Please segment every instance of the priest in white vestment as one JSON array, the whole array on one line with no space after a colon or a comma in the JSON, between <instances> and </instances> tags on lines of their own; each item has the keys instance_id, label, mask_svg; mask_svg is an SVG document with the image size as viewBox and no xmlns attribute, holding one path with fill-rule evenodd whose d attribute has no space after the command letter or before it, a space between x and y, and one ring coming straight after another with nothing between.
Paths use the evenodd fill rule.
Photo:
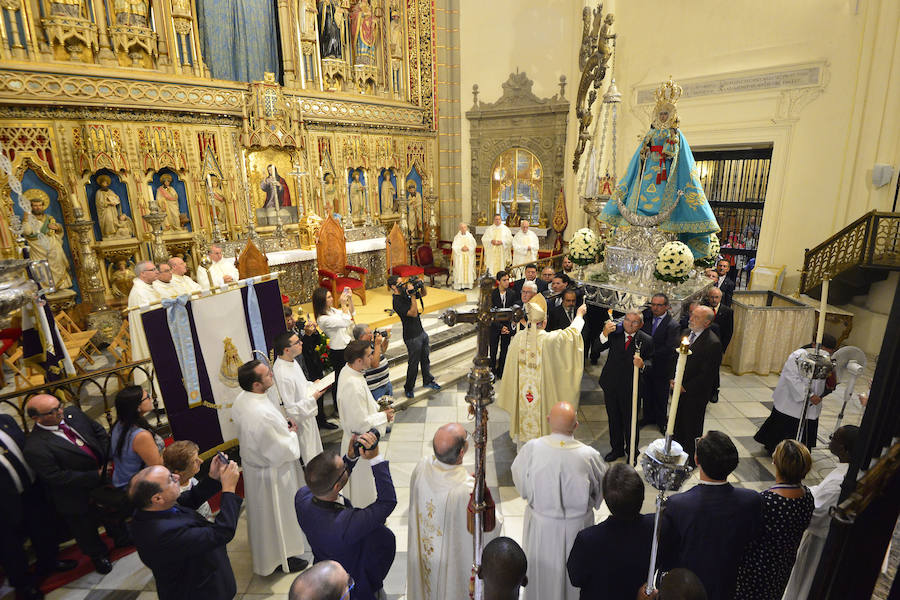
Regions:
<instances>
[{"instance_id":1,"label":"priest in white vestment","mask_svg":"<svg viewBox=\"0 0 900 600\"><path fill-rule=\"evenodd\" d=\"M849 464L858 435L858 426L846 425L839 428L834 434L829 444L829 450L838 457L839 463L820 483L810 489L813 495L815 506L810 523L801 540L791 574L783 596L783 600L806 600L810 591L818 564L829 532L831 520L829 509L837 504L841 491L841 486L848 471Z\"/></svg>"},{"instance_id":2,"label":"priest in white vestment","mask_svg":"<svg viewBox=\"0 0 900 600\"><path fill-rule=\"evenodd\" d=\"M273 366L274 377L284 404L285 412L297 425L297 435L300 445L300 453L304 464L308 464L310 460L322 452L323 448L316 420L318 412L317 400L324 392L315 390L313 386L306 378L300 365L295 359L302 354L302 341L296 333L286 330L274 339L274 352L277 357Z\"/></svg>"},{"instance_id":3,"label":"priest in white vestment","mask_svg":"<svg viewBox=\"0 0 900 600\"><path fill-rule=\"evenodd\" d=\"M460 223L458 232L455 236L452 243L453 277L453 288L459 290L473 288L476 276L476 242L474 236L469 232L468 227L465 223Z\"/></svg>"},{"instance_id":4,"label":"priest in white vestment","mask_svg":"<svg viewBox=\"0 0 900 600\"><path fill-rule=\"evenodd\" d=\"M467 531L467 506L476 481L461 464L468 446L466 430L460 423L443 425L435 434L433 440L434 455L423 458L414 469L410 482L410 493L407 556L407 600L442 600L446 598L467 599L474 554L473 535ZM493 531L485 533L485 542L500 535L501 517L497 514L497 525Z\"/></svg>"},{"instance_id":5,"label":"priest in white vestment","mask_svg":"<svg viewBox=\"0 0 900 600\"><path fill-rule=\"evenodd\" d=\"M168 263L172 270L172 283L179 290L179 295L184 294L190 294L202 290L201 286L187 275L187 266L181 257L173 257L169 259Z\"/></svg>"},{"instance_id":6,"label":"priest in white vestment","mask_svg":"<svg viewBox=\"0 0 900 600\"><path fill-rule=\"evenodd\" d=\"M179 291L172 281L173 273L169 264L166 262L157 265L157 276L151 285L161 298L173 298L179 295Z\"/></svg>"},{"instance_id":7,"label":"priest in white vestment","mask_svg":"<svg viewBox=\"0 0 900 600\"><path fill-rule=\"evenodd\" d=\"M305 551L305 539L297 519L294 506L294 496L302 484L299 441L296 434L297 426L278 409L267 393L274 381L272 370L260 361L251 361L239 367L238 378L243 391L234 400L231 415L237 429L241 454L248 522L248 532L254 573L264 576L271 574L279 565L284 573L302 570L308 562L298 557Z\"/></svg>"},{"instance_id":8,"label":"priest in white vestment","mask_svg":"<svg viewBox=\"0 0 900 600\"><path fill-rule=\"evenodd\" d=\"M157 277L158 272L156 267L151 261L142 261L137 264L134 269L136 276L133 280L133 284L128 299L128 308L134 308L160 301L160 296L153 284ZM150 357L149 349L145 337L140 311L135 310L128 314L132 361L139 361ZM135 369L134 374L135 384L139 385L147 380L143 370Z\"/></svg>"},{"instance_id":9,"label":"priest in white vestment","mask_svg":"<svg viewBox=\"0 0 900 600\"><path fill-rule=\"evenodd\" d=\"M570 584L565 565L578 532L594 524L594 510L600 507L602 500L602 479L607 467L597 450L574 439L573 434L578 425L575 407L567 402L558 402L551 410L548 419L551 434L530 441L521 449L511 467L515 488L527 503L524 517L523 548L528 559L528 584L524 591L525 600L578 600L579 590Z\"/></svg>"},{"instance_id":10,"label":"priest in white vestment","mask_svg":"<svg viewBox=\"0 0 900 600\"><path fill-rule=\"evenodd\" d=\"M197 274L198 282L203 290L210 289L210 276L212 280L212 287L219 287L227 283L235 282L240 279L238 271L234 263L234 259L223 257L223 246L214 243L209 246L208 256L212 262L208 269L202 266L198 267Z\"/></svg>"},{"instance_id":11,"label":"priest in white vestment","mask_svg":"<svg viewBox=\"0 0 900 600\"><path fill-rule=\"evenodd\" d=\"M581 334L584 324L585 305L578 307L575 317L567 328L549 332L545 331L547 316L546 299L538 293L525 304L527 328L513 337L508 349L503 376L497 389L498 406L510 414L510 435L519 448L528 441L550 433L546 419L551 406L558 401L567 401L577 409L578 405L584 358L584 344Z\"/></svg>"},{"instance_id":12,"label":"priest in white vestment","mask_svg":"<svg viewBox=\"0 0 900 600\"><path fill-rule=\"evenodd\" d=\"M368 368L373 350L367 341L353 340L347 344L344 353L346 364L338 381L338 406L343 434L341 444L341 453L346 455L352 434L363 434L374 428L378 429L382 437L385 433L387 423L393 420L394 411L391 407L381 412L365 379L364 372ZM375 482L370 461L364 457L360 457L343 492L355 508L364 508L376 500Z\"/></svg>"},{"instance_id":13,"label":"priest in white vestment","mask_svg":"<svg viewBox=\"0 0 900 600\"><path fill-rule=\"evenodd\" d=\"M511 257L510 252L512 245L512 236L508 227L502 223L500 215L495 215L494 220L492 225L488 227L482 237L482 242L484 249L484 266L494 277L500 271L506 269Z\"/></svg>"},{"instance_id":14,"label":"priest in white vestment","mask_svg":"<svg viewBox=\"0 0 900 600\"><path fill-rule=\"evenodd\" d=\"M522 265L535 262L538 256L539 240L536 234L529 229L529 222L523 219L520 223L520 230L513 237L512 245L513 249L513 256L512 263L515 265ZM524 271L524 267L520 267L511 279L515 279L520 277Z\"/></svg>"}]
</instances>

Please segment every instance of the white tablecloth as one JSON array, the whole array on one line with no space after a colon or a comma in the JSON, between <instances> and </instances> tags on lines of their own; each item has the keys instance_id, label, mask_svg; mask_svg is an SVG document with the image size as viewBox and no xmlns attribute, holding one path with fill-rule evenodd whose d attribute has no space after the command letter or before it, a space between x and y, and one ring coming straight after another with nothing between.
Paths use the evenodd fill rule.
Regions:
<instances>
[{"instance_id":1,"label":"white tablecloth","mask_svg":"<svg viewBox=\"0 0 900 600\"><path fill-rule=\"evenodd\" d=\"M313 260L316 258L316 250L297 250L286 250L267 253L269 267L283 264ZM371 239L355 241L346 243L347 253L350 254L367 252L386 248L386 237L380 237Z\"/></svg>"}]
</instances>

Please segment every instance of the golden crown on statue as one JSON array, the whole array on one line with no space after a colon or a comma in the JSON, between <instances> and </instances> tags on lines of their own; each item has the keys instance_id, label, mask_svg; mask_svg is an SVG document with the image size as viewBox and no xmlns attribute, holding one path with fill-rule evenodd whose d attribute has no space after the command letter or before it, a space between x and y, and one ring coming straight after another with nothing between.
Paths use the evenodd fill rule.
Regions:
<instances>
[{"instance_id":1,"label":"golden crown on statue","mask_svg":"<svg viewBox=\"0 0 900 600\"><path fill-rule=\"evenodd\" d=\"M655 96L657 104L668 104L675 105L683 93L683 88L673 81L671 75L668 80L660 85L655 92Z\"/></svg>"}]
</instances>

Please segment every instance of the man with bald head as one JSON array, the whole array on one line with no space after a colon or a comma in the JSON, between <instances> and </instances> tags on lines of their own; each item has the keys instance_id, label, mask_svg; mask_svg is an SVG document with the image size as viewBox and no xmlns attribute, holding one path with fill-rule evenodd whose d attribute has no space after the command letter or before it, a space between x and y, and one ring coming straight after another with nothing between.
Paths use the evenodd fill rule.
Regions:
<instances>
[{"instance_id":1,"label":"man with bald head","mask_svg":"<svg viewBox=\"0 0 900 600\"><path fill-rule=\"evenodd\" d=\"M28 464L45 487L56 510L65 520L82 553L91 558L97 573L106 574L112 570L107 547L97 532L101 521L117 546L131 545L121 517L95 513L91 501L91 492L105 483L101 479L102 468L108 458L109 438L105 429L74 406L64 407L60 400L50 394L39 394L29 399L25 408L27 416L34 421L34 427L26 439L23 455Z\"/></svg>"},{"instance_id":2,"label":"man with bald head","mask_svg":"<svg viewBox=\"0 0 900 600\"><path fill-rule=\"evenodd\" d=\"M134 270L136 275L128 299L128 308L135 308L160 301L160 295L153 285L158 276L158 268L150 261L141 261L136 265ZM139 311L130 312L128 318L132 357L133 361L139 361L150 357L149 349L146 340L142 321ZM134 383L140 385L147 379L142 370L138 369L134 371Z\"/></svg>"},{"instance_id":3,"label":"man with bald head","mask_svg":"<svg viewBox=\"0 0 900 600\"><path fill-rule=\"evenodd\" d=\"M521 265L533 262L537 260L537 254L539 246L539 240L536 234L530 230L528 220L520 220L520 230L513 237L512 243L513 251L513 257L512 261L514 265ZM517 277L523 273L522 267L517 267L516 273Z\"/></svg>"},{"instance_id":4,"label":"man with bald head","mask_svg":"<svg viewBox=\"0 0 900 600\"><path fill-rule=\"evenodd\" d=\"M446 598L465 598L468 594L468 584L473 558L473 538L467 529L467 506L475 481L461 464L468 447L468 433L460 423L450 423L439 428L433 438L433 456L422 458L412 473L410 484L407 572L407 597L411 600L440 600ZM500 528L495 527L493 535L497 535ZM488 540L492 533L486 533Z\"/></svg>"},{"instance_id":5,"label":"man with bald head","mask_svg":"<svg viewBox=\"0 0 900 600\"><path fill-rule=\"evenodd\" d=\"M317 563L300 574L292 584L288 596L288 600L339 600L349 597L351 580L350 576L338 562L331 560L325 560Z\"/></svg>"},{"instance_id":6,"label":"man with bald head","mask_svg":"<svg viewBox=\"0 0 900 600\"><path fill-rule=\"evenodd\" d=\"M734 324L733 310L723 302L723 290L717 287L711 287L707 293L707 298L706 303L713 311L714 318L713 322L718 325L719 333L718 333L722 346L723 355L726 350L732 337Z\"/></svg>"},{"instance_id":7,"label":"man with bald head","mask_svg":"<svg viewBox=\"0 0 900 600\"><path fill-rule=\"evenodd\" d=\"M525 600L538 600L552 598L563 600L577 600L579 592L570 582L564 567L576 537L581 530L594 524L593 509L599 508L603 498L602 481L607 467L597 450L578 441L573 436L578 424L575 408L567 402L559 402L552 407L547 418L551 433L526 443L519 452L511 467L514 484L519 493L527 503L524 522L524 547L526 555L530 557L528 572L529 585L525 590Z\"/></svg>"},{"instance_id":8,"label":"man with bald head","mask_svg":"<svg viewBox=\"0 0 900 600\"><path fill-rule=\"evenodd\" d=\"M216 600L235 597L236 583L225 546L234 536L243 499L234 493L240 474L237 463L214 457L210 463L209 477L182 494L180 477L162 465L144 468L133 477L128 488L129 497L136 510L131 527L137 549L142 562L152 570L156 582L158 597L162 600ZM207 521L195 510L221 490L221 506L214 522Z\"/></svg>"},{"instance_id":9,"label":"man with bald head","mask_svg":"<svg viewBox=\"0 0 900 600\"><path fill-rule=\"evenodd\" d=\"M210 287L219 287L226 284L238 281L240 277L233 258L224 258L224 251L223 246L217 243L214 243L209 246L208 257L212 263L208 269L202 266L198 267L197 274L198 282L203 289L210 289Z\"/></svg>"},{"instance_id":10,"label":"man with bald head","mask_svg":"<svg viewBox=\"0 0 900 600\"><path fill-rule=\"evenodd\" d=\"M707 306L697 306L691 313L687 329L682 333L682 339L687 339L691 352L687 359L682 385L680 400L677 409L674 431L674 439L679 442L689 458L689 465L694 466L695 439L703 434L706 408L719 388L719 370L723 354L720 338L710 329L713 322L713 310Z\"/></svg>"},{"instance_id":11,"label":"man with bald head","mask_svg":"<svg viewBox=\"0 0 900 600\"><path fill-rule=\"evenodd\" d=\"M172 283L178 289L181 294L187 293L188 294L202 290L201 286L187 275L187 266L184 260L179 257L173 257L168 260L168 264L172 271Z\"/></svg>"}]
</instances>

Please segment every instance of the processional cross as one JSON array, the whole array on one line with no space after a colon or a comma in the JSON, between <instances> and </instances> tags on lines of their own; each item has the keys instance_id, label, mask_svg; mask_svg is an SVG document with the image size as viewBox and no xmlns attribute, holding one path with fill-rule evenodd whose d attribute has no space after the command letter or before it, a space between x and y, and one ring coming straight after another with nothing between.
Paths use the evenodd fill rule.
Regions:
<instances>
[{"instance_id":1,"label":"processional cross","mask_svg":"<svg viewBox=\"0 0 900 600\"><path fill-rule=\"evenodd\" d=\"M491 294L495 281L488 271L478 281L480 293L477 309L471 311L460 313L452 309L446 311L440 316L444 323L451 327L458 323L475 323L477 335L477 351L472 369L467 377L469 385L465 398L475 419L475 431L473 435L475 448L474 523L474 567L476 572L481 563L485 501L485 452L487 432L487 406L494 402L493 375L490 370L489 347L491 324L498 322L519 322L524 316L524 310L517 306L510 308L491 308ZM480 579L475 576L475 599L479 600L484 596Z\"/></svg>"},{"instance_id":2,"label":"processional cross","mask_svg":"<svg viewBox=\"0 0 900 600\"><path fill-rule=\"evenodd\" d=\"M308 174L308 172L304 170L302 165L299 163L292 164L293 170L288 175L295 177L297 182L297 191L299 196L298 201L298 222L301 220L305 213L303 186L302 178Z\"/></svg>"}]
</instances>

